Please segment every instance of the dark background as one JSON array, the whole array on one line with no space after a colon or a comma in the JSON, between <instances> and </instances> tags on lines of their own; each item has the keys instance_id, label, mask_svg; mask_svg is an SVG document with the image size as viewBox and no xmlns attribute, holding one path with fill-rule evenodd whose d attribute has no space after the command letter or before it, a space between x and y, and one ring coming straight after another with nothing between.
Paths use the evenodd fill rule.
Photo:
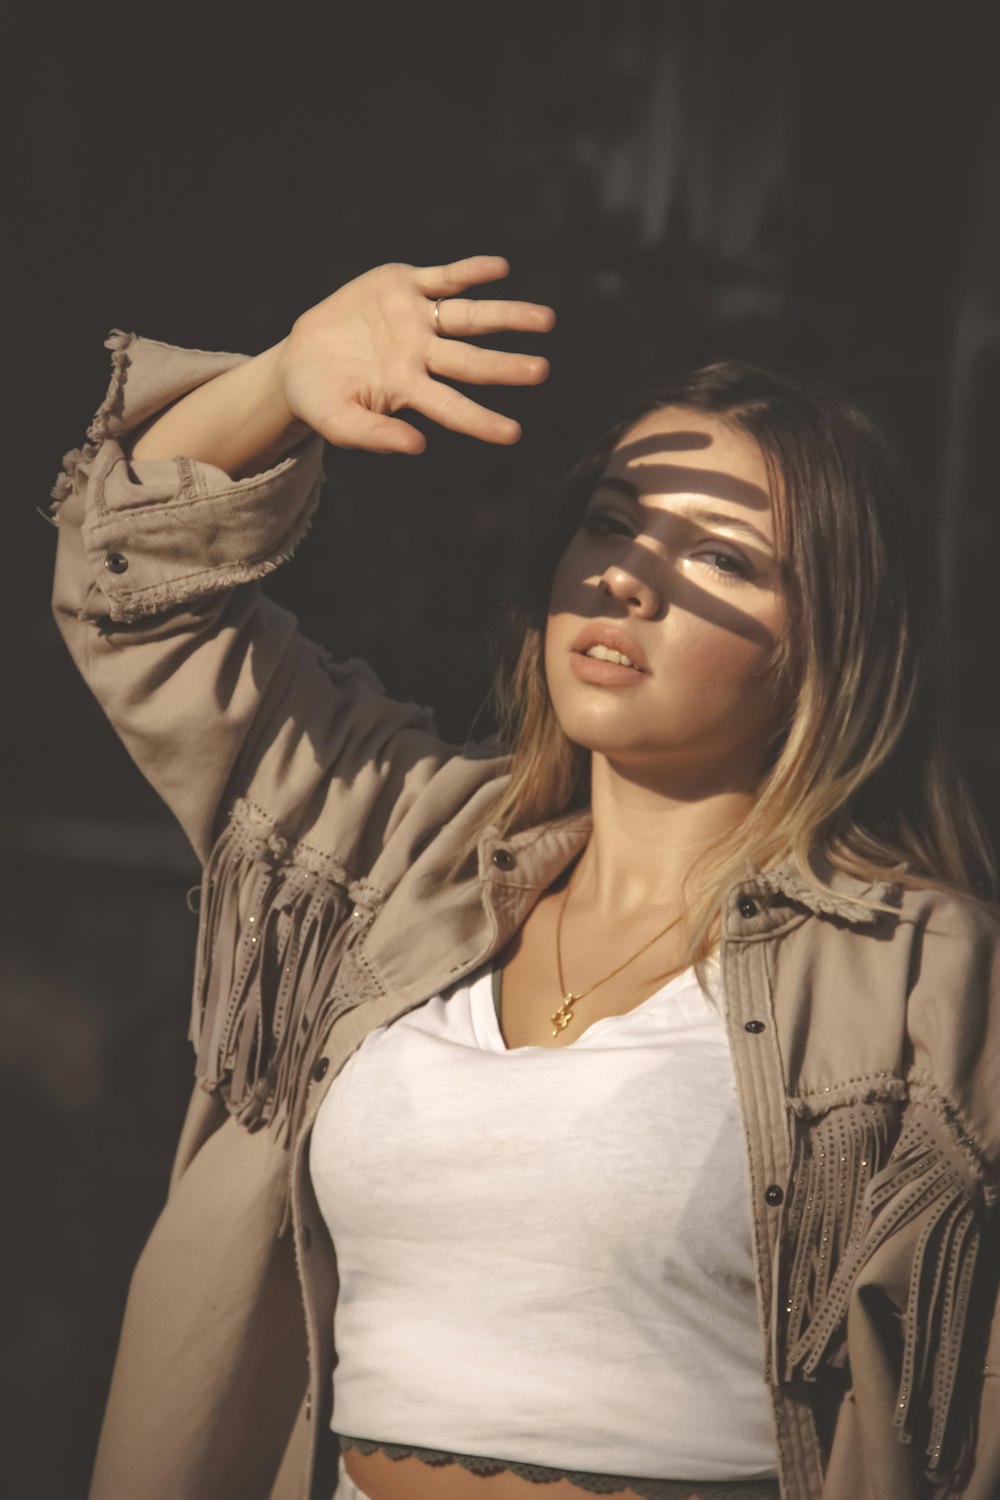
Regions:
<instances>
[{"instance_id":1,"label":"dark background","mask_svg":"<svg viewBox=\"0 0 1000 1500\"><path fill-rule=\"evenodd\" d=\"M664 371L732 353L818 371L837 380L881 418L910 465L914 525L934 534L950 605L943 620L962 760L995 843L1000 832L997 592L1000 533L993 415L1000 401L1000 149L991 102L989 6L947 8L579 2L378 10L367 20L340 6L191 19L172 9L22 18L12 55L19 126L7 187L15 268L7 284L8 360L18 398L9 405L2 611L6 704L0 833L4 875L0 964L5 1204L3 1240L5 1475L34 1497L84 1495L130 1271L160 1205L193 1070L186 1035L195 922L184 896L199 875L189 850L90 699L57 634L48 606L55 533L40 517L64 450L77 445L105 391L110 365L101 341L114 326L184 345L258 352L282 337L297 314L355 275L387 259L429 264L481 252L509 257L511 295L554 304L560 321L553 335L507 346L544 348L554 369L543 388L481 394L525 426L516 449L496 449L428 427L429 451L416 460L328 451L325 504L300 552L266 587L337 654L367 656L393 694L435 705L445 734L462 739L489 691L491 627L517 576L527 521L551 482L629 386Z\"/></svg>"}]
</instances>

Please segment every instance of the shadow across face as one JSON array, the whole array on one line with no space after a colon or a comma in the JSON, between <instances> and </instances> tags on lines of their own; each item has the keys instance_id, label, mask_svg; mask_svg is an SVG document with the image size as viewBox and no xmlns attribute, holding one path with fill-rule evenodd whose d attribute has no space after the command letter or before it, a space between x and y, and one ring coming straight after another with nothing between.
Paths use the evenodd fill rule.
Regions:
<instances>
[{"instance_id":1,"label":"shadow across face","mask_svg":"<svg viewBox=\"0 0 1000 1500\"><path fill-rule=\"evenodd\" d=\"M685 429L630 438L614 449L602 471L593 473L576 497L582 508L575 539L611 507L607 525L618 531L613 550L614 567L634 576L640 589L659 598L655 615L662 615L672 604L763 647L775 644L772 626L760 618L759 589L782 592L783 571L775 553L771 502L763 460L750 440L727 429L726 454L719 457L731 465L735 456L748 474L708 463L686 464L663 460L664 453L704 452L718 445L711 432ZM595 578L583 587L591 597L587 612L607 619L630 613L628 601L611 599L602 578ZM719 538L721 567L706 584L699 583L699 569L683 563L699 547L703 556L713 537ZM728 582L738 582L741 574L759 593L733 597L725 592ZM561 559L560 570L575 546L571 541ZM550 598L550 612L558 607L556 588ZM670 569L669 587L664 586L664 567Z\"/></svg>"}]
</instances>

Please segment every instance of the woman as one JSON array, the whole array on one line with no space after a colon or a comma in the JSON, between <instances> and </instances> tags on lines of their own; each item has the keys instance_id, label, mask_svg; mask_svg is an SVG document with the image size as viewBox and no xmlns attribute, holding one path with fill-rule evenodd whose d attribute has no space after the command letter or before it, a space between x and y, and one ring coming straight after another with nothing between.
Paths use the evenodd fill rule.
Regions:
<instances>
[{"instance_id":1,"label":"woman","mask_svg":"<svg viewBox=\"0 0 1000 1500\"><path fill-rule=\"evenodd\" d=\"M74 657L136 761L179 819L204 866L191 1029L198 1079L176 1156L168 1201L135 1270L92 1486L91 1499L526 1500L540 1481L555 1500L595 1493L829 1500L993 1495L1000 1480L997 1316L999 927L989 852L939 736L917 531L879 436L847 403L744 366L715 366L642 398L583 462L553 523L555 573L540 548L541 597L523 611L505 722L511 747L445 745L425 709L388 700L363 662L334 663L257 587L306 531L319 494L321 443L418 454L424 439L393 413L406 407L491 443L517 440L517 426L433 378L520 385L546 378L546 360L467 345L468 335L552 327L551 309L460 294L508 273L503 259L480 257L443 267L380 266L306 312L280 344L251 360L115 335L109 395L53 492L59 541L53 610Z\"/></svg>"}]
</instances>

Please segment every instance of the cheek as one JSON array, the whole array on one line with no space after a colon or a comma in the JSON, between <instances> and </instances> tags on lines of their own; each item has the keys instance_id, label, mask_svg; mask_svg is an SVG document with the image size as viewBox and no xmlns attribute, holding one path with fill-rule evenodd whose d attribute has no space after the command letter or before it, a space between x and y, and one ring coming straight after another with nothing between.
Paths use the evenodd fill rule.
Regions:
<instances>
[{"instance_id":1,"label":"cheek","mask_svg":"<svg viewBox=\"0 0 1000 1500\"><path fill-rule=\"evenodd\" d=\"M676 668L674 687L677 695L683 697L694 715L707 714L709 718L720 717L749 731L770 718L774 707L773 699L774 687L766 672L776 649L781 620L757 616L759 630L751 636L707 625L702 621L688 620L674 641Z\"/></svg>"},{"instance_id":2,"label":"cheek","mask_svg":"<svg viewBox=\"0 0 1000 1500\"><path fill-rule=\"evenodd\" d=\"M688 615L682 618L675 615L675 631L667 655L673 667L686 678L710 690L714 684L731 687L750 679L761 667L768 653L759 641Z\"/></svg>"}]
</instances>

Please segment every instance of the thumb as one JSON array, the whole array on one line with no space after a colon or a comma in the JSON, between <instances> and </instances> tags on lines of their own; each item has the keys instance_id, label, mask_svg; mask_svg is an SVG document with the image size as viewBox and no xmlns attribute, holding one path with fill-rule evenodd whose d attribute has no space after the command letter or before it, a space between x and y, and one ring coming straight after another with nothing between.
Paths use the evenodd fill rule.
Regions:
<instances>
[{"instance_id":1,"label":"thumb","mask_svg":"<svg viewBox=\"0 0 1000 1500\"><path fill-rule=\"evenodd\" d=\"M345 401L336 405L318 429L332 445L348 448L358 448L376 452L418 455L426 449L426 439L415 427L404 421L369 409L353 402Z\"/></svg>"}]
</instances>

